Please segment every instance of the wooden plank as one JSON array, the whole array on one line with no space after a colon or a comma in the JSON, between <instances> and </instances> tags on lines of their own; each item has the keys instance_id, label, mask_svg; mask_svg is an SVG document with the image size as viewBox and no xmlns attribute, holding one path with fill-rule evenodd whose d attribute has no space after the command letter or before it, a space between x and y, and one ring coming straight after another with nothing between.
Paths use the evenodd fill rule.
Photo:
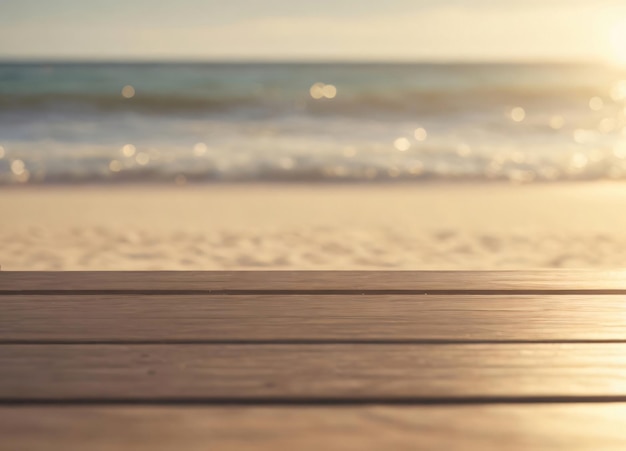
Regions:
<instances>
[{"instance_id":1,"label":"wooden plank","mask_svg":"<svg viewBox=\"0 0 626 451\"><path fill-rule=\"evenodd\" d=\"M217 271L213 272L191 271L85 272L0 272L0 292L48 292L95 291L99 292L130 291L150 292L159 291L191 292L292 291L346 291L355 292L370 291L393 292L405 291L420 292L492 292L505 291L525 293L540 292L567 292L586 291L602 293L626 292L626 271L572 271L551 270L547 271L342 271Z\"/></svg>"},{"instance_id":2,"label":"wooden plank","mask_svg":"<svg viewBox=\"0 0 626 451\"><path fill-rule=\"evenodd\" d=\"M258 402L370 402L486 401L626 400L626 343L605 344L391 345L51 345L0 345L0 402L35 401L88 401L229 402L251 401Z\"/></svg>"},{"instance_id":3,"label":"wooden plank","mask_svg":"<svg viewBox=\"0 0 626 451\"><path fill-rule=\"evenodd\" d=\"M373 407L311 408L301 407L92 407L38 407L0 408L0 448L4 450L90 451L168 451L179 448L189 451L215 449L223 451L270 450L342 450L404 450L429 449L479 451L553 451L626 450L626 433L624 429L625 404L575 404L571 405L520 405Z\"/></svg>"},{"instance_id":4,"label":"wooden plank","mask_svg":"<svg viewBox=\"0 0 626 451\"><path fill-rule=\"evenodd\" d=\"M303 295L226 295L218 296L196 295L7 295L0 297L0 342L97 342L256 341L351 341L564 341L587 340L626 340L626 296L614 295L490 295L331 295L325 296Z\"/></svg>"}]
</instances>

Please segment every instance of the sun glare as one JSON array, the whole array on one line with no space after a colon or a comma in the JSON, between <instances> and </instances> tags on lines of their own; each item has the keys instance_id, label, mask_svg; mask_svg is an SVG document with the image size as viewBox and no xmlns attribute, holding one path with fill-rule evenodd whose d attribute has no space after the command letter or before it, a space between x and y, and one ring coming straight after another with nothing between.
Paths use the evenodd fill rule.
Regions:
<instances>
[{"instance_id":1,"label":"sun glare","mask_svg":"<svg viewBox=\"0 0 626 451\"><path fill-rule=\"evenodd\" d=\"M612 58L617 65L626 66L626 19L623 19L618 22L614 24L611 30L611 42Z\"/></svg>"}]
</instances>

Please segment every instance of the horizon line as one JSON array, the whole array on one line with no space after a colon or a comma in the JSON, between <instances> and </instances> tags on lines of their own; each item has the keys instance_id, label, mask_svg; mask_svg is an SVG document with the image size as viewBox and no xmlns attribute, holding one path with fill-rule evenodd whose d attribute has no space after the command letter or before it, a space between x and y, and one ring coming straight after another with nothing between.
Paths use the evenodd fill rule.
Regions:
<instances>
[{"instance_id":1,"label":"horizon line","mask_svg":"<svg viewBox=\"0 0 626 451\"><path fill-rule=\"evenodd\" d=\"M0 64L243 64L396 64L452 65L466 64L471 65L600 65L612 65L611 61L600 59L584 58L576 59L526 58L504 59L487 58L483 59L463 58L370 58L265 58L232 57L216 58L211 57L201 58L162 57L158 58L136 57L106 57L102 58L82 57L30 57L6 57L0 55Z\"/></svg>"}]
</instances>

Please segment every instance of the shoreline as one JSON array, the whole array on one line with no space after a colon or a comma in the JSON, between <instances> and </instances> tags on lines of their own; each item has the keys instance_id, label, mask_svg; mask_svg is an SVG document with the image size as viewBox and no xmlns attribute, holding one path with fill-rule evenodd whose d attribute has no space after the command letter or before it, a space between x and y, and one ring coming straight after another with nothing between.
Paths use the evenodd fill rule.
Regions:
<instances>
[{"instance_id":1,"label":"shoreline","mask_svg":"<svg viewBox=\"0 0 626 451\"><path fill-rule=\"evenodd\" d=\"M626 179L570 179L548 180L539 179L528 182L518 182L503 178L486 179L482 178L472 178L442 179L434 178L414 179L403 178L393 179L353 180L330 179L308 180L297 179L263 180L205 180L201 181L187 180L181 184L177 184L174 179L170 183L155 181L138 181L122 180L75 182L46 182L10 183L0 184L0 192L7 190L77 189L84 188L107 189L142 188L151 189L227 187L231 188L244 187L293 187L310 188L327 187L331 188L354 187L369 189L392 187L413 187L417 188L426 186L447 187L513 187L526 188L551 186L556 187L569 187L573 186L602 188L623 186L626 190Z\"/></svg>"}]
</instances>

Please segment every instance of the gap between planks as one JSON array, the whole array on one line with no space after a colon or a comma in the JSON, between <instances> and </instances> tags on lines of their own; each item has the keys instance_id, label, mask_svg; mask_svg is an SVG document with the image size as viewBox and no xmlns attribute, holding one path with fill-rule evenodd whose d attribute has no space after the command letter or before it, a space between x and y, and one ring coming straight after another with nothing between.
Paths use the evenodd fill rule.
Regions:
<instances>
[{"instance_id":1,"label":"gap between planks","mask_svg":"<svg viewBox=\"0 0 626 451\"><path fill-rule=\"evenodd\" d=\"M159 292L182 293L234 294L254 292L270 294L285 293L295 294L309 292L332 295L341 293L354 294L365 292L408 294L425 292L454 294L465 293L526 293L536 292L569 294L580 292L605 293L609 294L626 293L626 271L556 270L539 271L205 271L189 271L33 272L0 272L0 293L76 293L105 292L118 294L136 292L151 294Z\"/></svg>"}]
</instances>

